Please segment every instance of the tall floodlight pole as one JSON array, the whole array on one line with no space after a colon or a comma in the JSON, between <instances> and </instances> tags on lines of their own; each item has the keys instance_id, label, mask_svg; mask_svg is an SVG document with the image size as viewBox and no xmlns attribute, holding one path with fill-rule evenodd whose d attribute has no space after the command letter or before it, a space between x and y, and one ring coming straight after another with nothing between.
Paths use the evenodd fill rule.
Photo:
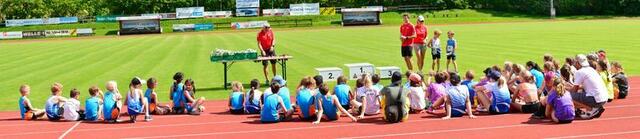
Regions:
<instances>
[{"instance_id":1,"label":"tall floodlight pole","mask_svg":"<svg viewBox=\"0 0 640 139\"><path fill-rule=\"evenodd\" d=\"M554 4L553 0L550 0L550 15L552 19L554 19L556 15L556 10L555 12Z\"/></svg>"}]
</instances>

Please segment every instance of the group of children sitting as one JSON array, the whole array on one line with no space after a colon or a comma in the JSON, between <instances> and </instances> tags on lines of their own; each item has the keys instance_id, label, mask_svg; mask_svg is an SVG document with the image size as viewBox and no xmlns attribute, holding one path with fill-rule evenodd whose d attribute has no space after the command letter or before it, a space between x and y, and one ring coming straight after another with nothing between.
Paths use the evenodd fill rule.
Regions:
<instances>
[{"instance_id":1,"label":"group of children sitting","mask_svg":"<svg viewBox=\"0 0 640 139\"><path fill-rule=\"evenodd\" d=\"M54 83L51 87L51 95L46 101L45 110L34 108L28 98L30 92L30 86L26 85L22 85L19 90L21 94L19 101L20 114L22 119L28 120L45 119L45 115L48 120L86 121L96 122L101 121L112 123L119 122L119 118L122 112L123 105L126 105L126 113L130 118L129 122L136 122L136 117L141 114L144 114L145 121L152 121L151 114L161 115L170 114L181 114L185 113L192 114L198 114L205 110L202 105L205 97L195 98L195 85L193 80L189 79L182 83L183 77L183 73L179 72L173 76L174 82L171 87L170 98L173 102L173 106L164 106L158 105L158 96L155 90L157 86L158 82L155 78L150 78L145 81L137 77L132 79L125 97L121 96L120 92L115 81L110 81L106 83L106 91L104 94L97 86L93 86L88 89L90 97L85 100L85 107L83 111L80 107L80 100L79 102L80 91L74 88L70 90L69 98L62 97L63 85L59 83ZM146 81L147 90L143 93L142 86Z\"/></svg>"},{"instance_id":2,"label":"group of children sitting","mask_svg":"<svg viewBox=\"0 0 640 139\"><path fill-rule=\"evenodd\" d=\"M425 75L408 71L405 76L409 80L401 86L402 76L398 71L392 74L391 85L385 87L379 84L380 79L378 75L365 74L358 78L353 89L347 83L347 78L342 76L337 79L337 85L331 89L324 83L321 76L309 77L304 77L296 88L295 105L290 99L290 91L287 87L285 81L279 76L274 77L273 82L264 92L259 91L259 82L255 79L251 81L251 89L246 94L240 82L233 82L233 91L229 99L229 107L231 112L235 114L259 114L262 122L269 123L292 120L293 115L298 115L299 119L317 124L323 120L332 121L345 116L350 118L354 122L367 116L382 114L384 120L388 122L396 122L405 121L410 113L414 114L427 113L441 116L445 119L467 115L471 118L475 118L474 114L482 113L495 114L503 114L512 112L531 113L533 119L549 119L557 123L571 123L575 118L586 119L598 118L604 111L603 103L592 107L584 106L580 99L576 98L581 90L589 91L589 86L579 86L585 77L574 77L574 75L583 75L579 69L587 70L592 67L597 71L607 90L609 102L627 97L629 85L620 62L608 62L605 52L601 50L597 53L587 55L584 60L579 56L575 58L583 63L577 70L574 65L579 63L573 58L566 58L565 64L561 64L548 54L543 57L544 65L541 69L536 62L530 61L524 65L505 62L504 67L494 66L486 68L483 72L485 76L474 82L475 76L473 71L467 71L463 80L457 72L431 72ZM444 113L435 111L444 109ZM587 59L590 65L586 65Z\"/></svg>"}]
</instances>

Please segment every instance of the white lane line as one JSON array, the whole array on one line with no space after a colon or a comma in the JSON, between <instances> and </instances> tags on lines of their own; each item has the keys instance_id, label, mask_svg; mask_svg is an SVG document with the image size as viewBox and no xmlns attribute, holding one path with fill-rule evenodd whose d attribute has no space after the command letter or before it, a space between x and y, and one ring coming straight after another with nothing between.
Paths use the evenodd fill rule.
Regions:
<instances>
[{"instance_id":1,"label":"white lane line","mask_svg":"<svg viewBox=\"0 0 640 139\"><path fill-rule=\"evenodd\" d=\"M398 136L417 135L429 134L440 133L454 132L465 131L481 130L490 129L509 128L512 127L524 127L535 126L537 125L527 124L513 124L515 125L494 126L483 127L471 128L453 129L449 130L439 130L423 132L414 132L408 133L390 134L376 135L368 136L359 136L343 138L341 139L352 139L371 138L375 138L394 137ZM612 120L627 119L640 118L640 116L629 116L625 117L608 118L600 119L588 120L578 121L574 121L574 123L585 123L599 121L607 121Z\"/></svg>"},{"instance_id":2,"label":"white lane line","mask_svg":"<svg viewBox=\"0 0 640 139\"><path fill-rule=\"evenodd\" d=\"M78 126L81 122L82 121L78 121L77 123L76 121L76 124L70 128L59 137L58 139L62 139L69 133Z\"/></svg>"},{"instance_id":3,"label":"white lane line","mask_svg":"<svg viewBox=\"0 0 640 139\"><path fill-rule=\"evenodd\" d=\"M635 130L635 131L617 132L604 133L596 134L579 135L575 136L564 136L560 137L546 138L549 139L564 139L577 138L594 137L605 136L612 135L616 135L631 134L640 133L640 130Z\"/></svg>"},{"instance_id":4,"label":"white lane line","mask_svg":"<svg viewBox=\"0 0 640 139\"><path fill-rule=\"evenodd\" d=\"M75 130L75 132L96 131L110 130L129 129L149 128L164 127L177 127L184 126L203 125L218 124L233 123L250 122L255 120L242 120L240 121L234 121L212 122L195 123L183 124L174 124L156 125L142 126L120 127L105 128L83 129ZM0 136L19 135L30 135L37 134L58 133L63 131L44 131L42 132L28 132L9 134L0 134ZM640 106L640 104L636 104L634 105L620 105L618 106L604 107L610 109L620 108L631 107L635 107ZM410 120L406 122L408 123L418 122L429 121L440 121L440 119L425 119L421 120ZM511 115L512 114L504 114L506 115L501 115L491 116L488 118L495 117L499 117ZM355 126L360 124L351 124L347 126ZM181 115L176 115L176 117L179 116L183 116ZM104 124L107 125L109 124Z\"/></svg>"}]
</instances>

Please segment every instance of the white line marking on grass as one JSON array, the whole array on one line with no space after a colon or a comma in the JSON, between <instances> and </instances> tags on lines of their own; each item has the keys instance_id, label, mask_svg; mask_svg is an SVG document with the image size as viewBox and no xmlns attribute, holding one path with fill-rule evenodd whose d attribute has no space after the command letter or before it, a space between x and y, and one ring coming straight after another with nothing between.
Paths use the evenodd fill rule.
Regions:
<instances>
[{"instance_id":1,"label":"white line marking on grass","mask_svg":"<svg viewBox=\"0 0 640 139\"><path fill-rule=\"evenodd\" d=\"M450 132L471 131L475 130L496 129L504 128L517 127L522 127L537 126L533 124L513 124L515 125L494 126L485 127L467 128L458 129L444 130L440 130L421 132L402 133L394 134L373 135L371 136L361 136L342 138L343 139L351 139L370 138L376 138L393 137L397 136L418 135L426 134L443 133ZM629 116L625 117L608 118L600 119L586 120L578 121L574 121L574 123L583 123L599 121L607 121L612 120L627 119L640 118L640 116Z\"/></svg>"},{"instance_id":2,"label":"white line marking on grass","mask_svg":"<svg viewBox=\"0 0 640 139\"><path fill-rule=\"evenodd\" d=\"M629 134L640 133L640 130L635 130L635 131L617 132L604 133L596 134L579 135L575 136L564 136L560 137L546 138L549 139L564 139L577 138L594 137L603 136L612 135L616 135Z\"/></svg>"},{"instance_id":3,"label":"white line marking on grass","mask_svg":"<svg viewBox=\"0 0 640 139\"><path fill-rule=\"evenodd\" d=\"M59 137L58 139L62 139L75 128L81 123L81 121L77 121L79 122L76 122L76 124L70 128Z\"/></svg>"}]
</instances>

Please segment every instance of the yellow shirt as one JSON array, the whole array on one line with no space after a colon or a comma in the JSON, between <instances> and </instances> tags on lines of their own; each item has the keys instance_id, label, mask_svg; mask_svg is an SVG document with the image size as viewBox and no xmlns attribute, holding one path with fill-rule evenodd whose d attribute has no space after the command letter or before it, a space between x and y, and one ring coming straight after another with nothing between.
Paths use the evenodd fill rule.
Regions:
<instances>
[{"instance_id":1,"label":"yellow shirt","mask_svg":"<svg viewBox=\"0 0 640 139\"><path fill-rule=\"evenodd\" d=\"M609 75L608 77L606 72L599 72L599 73L601 77L604 82L606 88L608 92L609 99L614 99L614 89L613 85L612 80Z\"/></svg>"}]
</instances>

